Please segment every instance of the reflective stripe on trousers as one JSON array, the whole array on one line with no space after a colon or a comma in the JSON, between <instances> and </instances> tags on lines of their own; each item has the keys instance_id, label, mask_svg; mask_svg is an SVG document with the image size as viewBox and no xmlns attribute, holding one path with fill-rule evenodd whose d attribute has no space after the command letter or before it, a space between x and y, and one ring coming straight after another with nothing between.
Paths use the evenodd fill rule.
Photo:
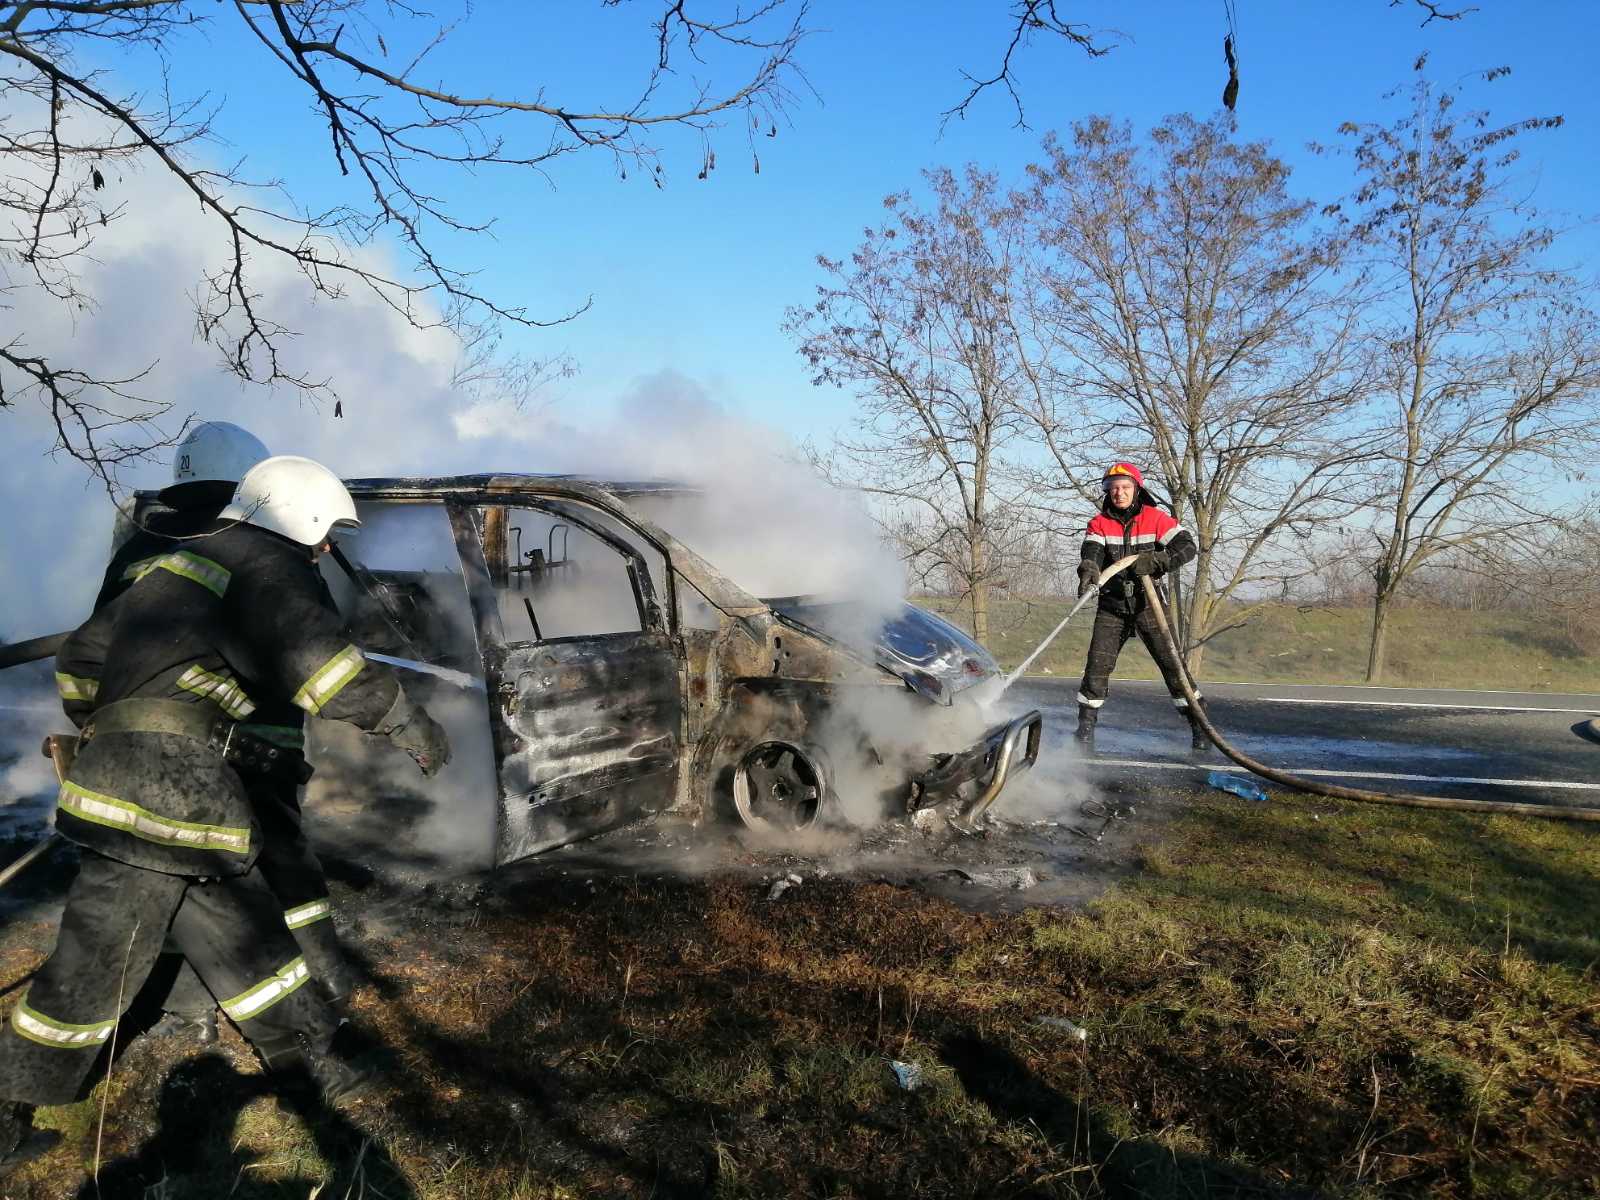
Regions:
<instances>
[{"instance_id":1,"label":"reflective stripe on trousers","mask_svg":"<svg viewBox=\"0 0 1600 1200\"><path fill-rule=\"evenodd\" d=\"M92 1023L70 1023L53 1019L29 1006L25 992L12 1014L11 1027L21 1036L33 1042L55 1049L97 1048L108 1039L116 1023L116 1017Z\"/></svg>"},{"instance_id":2,"label":"reflective stripe on trousers","mask_svg":"<svg viewBox=\"0 0 1600 1200\"><path fill-rule=\"evenodd\" d=\"M289 930L297 930L318 921L331 917L331 902L324 898L287 909L284 914L285 922Z\"/></svg>"},{"instance_id":3,"label":"reflective stripe on trousers","mask_svg":"<svg viewBox=\"0 0 1600 1200\"><path fill-rule=\"evenodd\" d=\"M301 987L310 976L303 957L297 957L274 973L232 998L220 1001L220 1006L229 1017L237 1022L256 1017Z\"/></svg>"}]
</instances>

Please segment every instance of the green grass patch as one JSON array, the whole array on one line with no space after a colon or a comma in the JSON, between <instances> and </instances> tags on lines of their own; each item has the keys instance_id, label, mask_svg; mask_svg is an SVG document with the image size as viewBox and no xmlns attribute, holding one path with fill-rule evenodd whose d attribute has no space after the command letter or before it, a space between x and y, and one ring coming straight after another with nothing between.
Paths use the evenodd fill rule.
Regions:
<instances>
[{"instance_id":1,"label":"green grass patch","mask_svg":"<svg viewBox=\"0 0 1600 1200\"><path fill-rule=\"evenodd\" d=\"M1588 654L1561 629L1533 616L1515 613L1402 608L1391 617L1386 685L1401 686L1592 692L1600 688L1600 659ZM1364 679L1371 617L1368 609L1307 607L1274 603L1253 611L1241 627L1223 632L1207 644L1199 675L1213 682L1358 683ZM1033 651L1071 608L1070 599L1046 598L1004 598L994 602L988 648L1008 671ZM1083 669L1094 610L1086 608L1029 670L1031 674L1077 678ZM1120 677L1150 679L1160 677L1143 646L1135 639L1125 649L1117 669ZM945 597L919 597L917 601L970 630L970 614Z\"/></svg>"}]
</instances>

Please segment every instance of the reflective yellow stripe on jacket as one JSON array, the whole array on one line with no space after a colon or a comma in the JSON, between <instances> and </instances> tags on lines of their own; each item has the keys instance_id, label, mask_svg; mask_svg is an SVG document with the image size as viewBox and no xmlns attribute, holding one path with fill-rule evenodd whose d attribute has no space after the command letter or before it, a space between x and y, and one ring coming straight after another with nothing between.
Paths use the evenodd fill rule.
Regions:
<instances>
[{"instance_id":1,"label":"reflective yellow stripe on jacket","mask_svg":"<svg viewBox=\"0 0 1600 1200\"><path fill-rule=\"evenodd\" d=\"M204 586L220 598L224 595L231 579L231 572L214 561L189 551L179 551L136 562L124 571L124 578L137 582L156 568L166 570Z\"/></svg>"},{"instance_id":2,"label":"reflective yellow stripe on jacket","mask_svg":"<svg viewBox=\"0 0 1600 1200\"><path fill-rule=\"evenodd\" d=\"M231 675L206 671L197 665L189 667L176 682L179 688L204 697L217 704L230 716L241 720L255 710L256 706Z\"/></svg>"},{"instance_id":3,"label":"reflective yellow stripe on jacket","mask_svg":"<svg viewBox=\"0 0 1600 1200\"><path fill-rule=\"evenodd\" d=\"M363 669L365 662L359 649L354 644L348 645L323 664L297 691L292 699L293 703L315 716Z\"/></svg>"},{"instance_id":4,"label":"reflective yellow stripe on jacket","mask_svg":"<svg viewBox=\"0 0 1600 1200\"><path fill-rule=\"evenodd\" d=\"M250 853L250 831L248 827L230 827L180 821L159 815L130 802L88 790L68 780L63 783L58 796L58 809L84 821L120 830L154 843L190 849L223 851L239 854Z\"/></svg>"},{"instance_id":5,"label":"reflective yellow stripe on jacket","mask_svg":"<svg viewBox=\"0 0 1600 1200\"><path fill-rule=\"evenodd\" d=\"M63 701L94 702L98 695L99 681L93 678L73 676L62 672L55 672L55 678L59 695Z\"/></svg>"}]
</instances>

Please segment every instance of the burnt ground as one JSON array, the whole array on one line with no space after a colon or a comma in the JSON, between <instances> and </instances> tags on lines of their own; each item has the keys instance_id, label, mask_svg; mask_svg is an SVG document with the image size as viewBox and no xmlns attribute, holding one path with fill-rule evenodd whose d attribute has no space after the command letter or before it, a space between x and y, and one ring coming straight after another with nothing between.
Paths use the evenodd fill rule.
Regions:
<instances>
[{"instance_id":1,"label":"burnt ground","mask_svg":"<svg viewBox=\"0 0 1600 1200\"><path fill-rule=\"evenodd\" d=\"M397 1068L383 1096L343 1115L278 1100L234 1035L213 1053L136 1038L89 1102L49 1115L68 1136L62 1150L0 1187L0 1196L275 1197L868 1196L1591 1196L1600 1194L1600 845L1590 828L1371 808L1283 796L1263 805L1205 789L1170 711L1113 701L1105 713L1104 758L1083 777L1061 767L1037 773L1025 812L984 840L892 827L791 849L755 846L726 832L647 823L487 876L423 862L398 834L418 816L402 802L340 817L343 839L324 838L342 935L367 981L356 998L360 1025L395 1051ZM0 993L13 994L50 944L65 854L9 895L0 949ZM1537 750L1578 717L1411 709L1399 713L1440 723L1460 750L1475 727ZM1251 700L1270 722L1306 720L1311 738L1361 714ZM1025 694L1063 738L1071 695L1045 685ZM1424 774L1426 753L1444 749L1437 728L1411 760L1387 751L1393 773ZM1094 842L1102 821L1080 811L1085 798L1134 807ZM1217 692L1218 723L1236 729L1252 709ZM1037 885L1018 891L985 871L1029 869ZM898 1083L893 1062L921 1073L915 1091ZM1327 769L1362 769L1354 746ZM100 1101L108 1113L94 1182ZM1526 798L1527 785L1473 785ZM1472 768L1460 777L1521 779Z\"/></svg>"}]
</instances>

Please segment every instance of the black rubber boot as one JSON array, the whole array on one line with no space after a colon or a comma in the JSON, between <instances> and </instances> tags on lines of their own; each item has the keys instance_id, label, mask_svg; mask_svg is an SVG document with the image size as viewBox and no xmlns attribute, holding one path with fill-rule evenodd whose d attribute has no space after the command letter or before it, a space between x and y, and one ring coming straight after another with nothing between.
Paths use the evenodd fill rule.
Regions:
<instances>
[{"instance_id":1,"label":"black rubber boot","mask_svg":"<svg viewBox=\"0 0 1600 1200\"><path fill-rule=\"evenodd\" d=\"M1088 705L1080 704L1078 710L1078 725L1073 737L1081 753L1087 756L1095 754L1094 738L1099 709Z\"/></svg>"},{"instance_id":2,"label":"black rubber boot","mask_svg":"<svg viewBox=\"0 0 1600 1200\"><path fill-rule=\"evenodd\" d=\"M348 973L342 971L330 979L318 978L314 980L314 985L335 1015L340 1025L346 1024L350 1019L350 1005L354 984Z\"/></svg>"},{"instance_id":3,"label":"black rubber boot","mask_svg":"<svg viewBox=\"0 0 1600 1200\"><path fill-rule=\"evenodd\" d=\"M18 1102L0 1102L0 1178L5 1177L21 1166L44 1155L59 1142L61 1134L54 1130L40 1130L33 1128L32 1121L34 1106Z\"/></svg>"},{"instance_id":4,"label":"black rubber boot","mask_svg":"<svg viewBox=\"0 0 1600 1200\"><path fill-rule=\"evenodd\" d=\"M364 1061L365 1057L347 1058L331 1051L324 1053L308 1050L306 1054L307 1071L317 1087L325 1103L332 1107L341 1107L359 1102L372 1092L383 1080L373 1063Z\"/></svg>"},{"instance_id":5,"label":"black rubber boot","mask_svg":"<svg viewBox=\"0 0 1600 1200\"><path fill-rule=\"evenodd\" d=\"M257 1044L256 1048L271 1073L287 1088L298 1091L315 1091L329 1107L343 1107L358 1102L383 1082L389 1064L383 1050L358 1050L342 1026L327 1047L317 1050L304 1035L267 1045Z\"/></svg>"}]
</instances>

